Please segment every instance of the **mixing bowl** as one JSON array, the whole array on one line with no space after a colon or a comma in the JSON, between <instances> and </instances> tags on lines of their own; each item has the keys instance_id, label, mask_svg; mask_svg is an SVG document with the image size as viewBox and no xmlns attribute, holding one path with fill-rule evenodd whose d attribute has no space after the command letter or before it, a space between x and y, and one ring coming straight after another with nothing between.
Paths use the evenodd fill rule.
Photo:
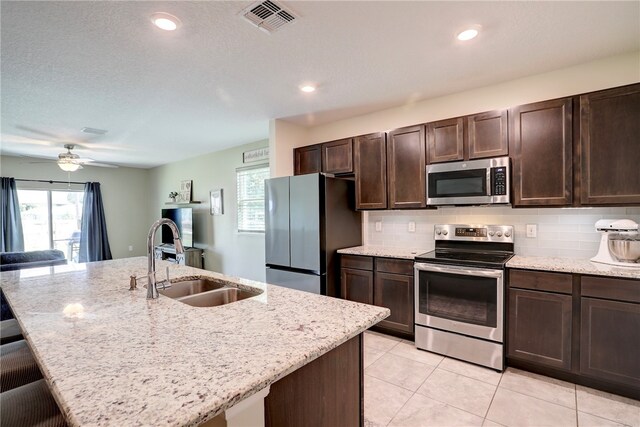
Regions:
<instances>
[{"instance_id":1,"label":"mixing bowl","mask_svg":"<svg viewBox=\"0 0 640 427\"><path fill-rule=\"evenodd\" d=\"M609 240L608 245L610 251L615 258L622 262L638 262L640 259L640 239L616 239L614 240Z\"/></svg>"}]
</instances>

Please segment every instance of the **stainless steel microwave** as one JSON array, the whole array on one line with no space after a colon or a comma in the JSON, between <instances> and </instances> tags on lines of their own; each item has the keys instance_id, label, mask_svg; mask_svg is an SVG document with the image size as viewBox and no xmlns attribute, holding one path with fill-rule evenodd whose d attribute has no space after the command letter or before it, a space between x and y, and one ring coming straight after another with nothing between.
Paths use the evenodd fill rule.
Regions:
<instances>
[{"instance_id":1,"label":"stainless steel microwave","mask_svg":"<svg viewBox=\"0 0 640 427\"><path fill-rule=\"evenodd\" d=\"M432 206L455 205L475 205L510 204L510 163L508 157L495 158L428 165L426 169L426 193L427 205Z\"/></svg>"}]
</instances>

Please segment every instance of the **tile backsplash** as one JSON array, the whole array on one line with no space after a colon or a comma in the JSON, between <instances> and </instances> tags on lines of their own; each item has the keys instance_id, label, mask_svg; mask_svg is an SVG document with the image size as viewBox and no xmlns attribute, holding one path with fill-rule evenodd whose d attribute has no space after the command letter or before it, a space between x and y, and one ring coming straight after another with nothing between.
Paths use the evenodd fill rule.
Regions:
<instances>
[{"instance_id":1,"label":"tile backsplash","mask_svg":"<svg viewBox=\"0 0 640 427\"><path fill-rule=\"evenodd\" d=\"M529 256L552 256L572 258L589 258L595 255L598 249L600 236L593 226L598 219L620 219L625 218L640 223L640 207L592 208L581 208L515 209L508 207L453 207L434 210L394 211L369 211L363 217L364 244L424 250L431 250L434 246L434 224L488 224L513 225L515 229L515 254ZM526 237L526 224L537 224L537 238ZM415 222L415 231L409 232L410 222ZM376 232L376 222L381 222L381 230Z\"/></svg>"}]
</instances>

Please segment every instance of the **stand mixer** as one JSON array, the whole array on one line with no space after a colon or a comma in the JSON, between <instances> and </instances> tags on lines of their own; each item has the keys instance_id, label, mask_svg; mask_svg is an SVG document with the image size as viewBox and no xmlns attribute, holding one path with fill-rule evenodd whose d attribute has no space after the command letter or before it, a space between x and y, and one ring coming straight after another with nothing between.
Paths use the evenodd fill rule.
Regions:
<instances>
[{"instance_id":1,"label":"stand mixer","mask_svg":"<svg viewBox=\"0 0 640 427\"><path fill-rule=\"evenodd\" d=\"M631 220L625 219L612 220L608 219L597 220L595 226L596 230L602 234L599 249L597 255L591 259L591 261L618 266L640 269L640 240L639 227L637 223Z\"/></svg>"}]
</instances>

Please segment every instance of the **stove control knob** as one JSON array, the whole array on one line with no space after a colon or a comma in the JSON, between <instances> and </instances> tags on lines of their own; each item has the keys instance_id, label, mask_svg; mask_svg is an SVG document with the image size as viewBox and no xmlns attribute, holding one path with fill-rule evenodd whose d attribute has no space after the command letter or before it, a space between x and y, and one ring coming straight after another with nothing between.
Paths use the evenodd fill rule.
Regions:
<instances>
[{"instance_id":1,"label":"stove control knob","mask_svg":"<svg viewBox=\"0 0 640 427\"><path fill-rule=\"evenodd\" d=\"M511 232L509 231L505 231L504 235L505 237L509 237L511 236Z\"/></svg>"},{"instance_id":2,"label":"stove control knob","mask_svg":"<svg viewBox=\"0 0 640 427\"><path fill-rule=\"evenodd\" d=\"M435 231L436 235L441 235L441 233L442 233L440 229L436 229Z\"/></svg>"},{"instance_id":3,"label":"stove control knob","mask_svg":"<svg viewBox=\"0 0 640 427\"><path fill-rule=\"evenodd\" d=\"M490 231L488 232L489 236L494 236L495 232L494 231Z\"/></svg>"},{"instance_id":4,"label":"stove control knob","mask_svg":"<svg viewBox=\"0 0 640 427\"><path fill-rule=\"evenodd\" d=\"M497 231L496 234L497 237L501 237L502 235L502 231Z\"/></svg>"},{"instance_id":5,"label":"stove control knob","mask_svg":"<svg viewBox=\"0 0 640 427\"><path fill-rule=\"evenodd\" d=\"M443 230L442 233L442 234L446 236L447 234L448 236L448 231L447 230Z\"/></svg>"}]
</instances>

